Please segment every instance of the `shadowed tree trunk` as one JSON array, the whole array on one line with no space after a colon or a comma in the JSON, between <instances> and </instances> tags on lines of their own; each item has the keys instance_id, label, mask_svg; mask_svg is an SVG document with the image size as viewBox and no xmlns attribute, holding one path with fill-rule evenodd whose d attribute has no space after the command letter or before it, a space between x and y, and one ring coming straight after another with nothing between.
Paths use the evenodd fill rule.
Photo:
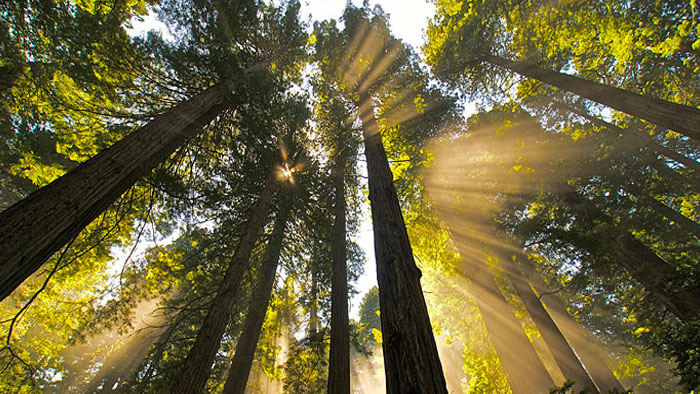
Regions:
<instances>
[{"instance_id":1,"label":"shadowed tree trunk","mask_svg":"<svg viewBox=\"0 0 700 394\"><path fill-rule=\"evenodd\" d=\"M225 384L222 393L227 394L243 394L246 387L260 334L264 322L275 280L275 276L277 269L290 207L288 202L280 201L281 206L263 257L261 269L257 285L251 298L251 303L248 310L242 332L239 338Z\"/></svg>"},{"instance_id":2,"label":"shadowed tree trunk","mask_svg":"<svg viewBox=\"0 0 700 394\"><path fill-rule=\"evenodd\" d=\"M198 394L203 390L210 373L210 369L228 322L230 313L233 307L242 277L248 267L251 253L266 220L267 212L277 185L272 169L267 177L266 183L257 202L250 209L247 222L233 257L230 262L218 291L211 303L210 308L198 332L197 337L185 360L184 365L171 389L171 393L186 394Z\"/></svg>"},{"instance_id":3,"label":"shadowed tree trunk","mask_svg":"<svg viewBox=\"0 0 700 394\"><path fill-rule=\"evenodd\" d=\"M6 297L26 279L42 266L48 258L79 234L81 230L104 211L139 179L168 157L189 138L195 135L224 109L223 103L228 94L226 85L219 84L174 107L89 160L0 213L0 301Z\"/></svg>"},{"instance_id":4,"label":"shadowed tree trunk","mask_svg":"<svg viewBox=\"0 0 700 394\"><path fill-rule=\"evenodd\" d=\"M359 92L359 110L362 123L369 180L369 195L371 206L380 303L386 383L387 393L448 393L420 282L421 273L415 263L388 161L382 142L370 96L365 92Z\"/></svg>"},{"instance_id":5,"label":"shadowed tree trunk","mask_svg":"<svg viewBox=\"0 0 700 394\"><path fill-rule=\"evenodd\" d=\"M14 86L17 80L23 71L21 66L13 65L5 65L0 67L0 93L3 93Z\"/></svg>"},{"instance_id":6,"label":"shadowed tree trunk","mask_svg":"<svg viewBox=\"0 0 700 394\"><path fill-rule=\"evenodd\" d=\"M317 307L318 309L317 276L316 271L312 268L311 275L311 281L309 315L309 319L308 332L307 336L312 337L316 335L318 331L318 316Z\"/></svg>"},{"instance_id":7,"label":"shadowed tree trunk","mask_svg":"<svg viewBox=\"0 0 700 394\"><path fill-rule=\"evenodd\" d=\"M696 108L641 95L630 91L605 85L578 77L557 72L521 62L517 62L496 56L488 54L483 57L488 62L530 78L538 80L625 113L643 119L667 129L678 132L696 140L700 141L700 111Z\"/></svg>"},{"instance_id":8,"label":"shadowed tree trunk","mask_svg":"<svg viewBox=\"0 0 700 394\"><path fill-rule=\"evenodd\" d=\"M575 382L574 392L579 392L587 388L591 394L599 392L575 352L571 347L536 295L532 290L528 282L518 268L515 262L504 255L500 262L509 280L533 321L554 358L564 377ZM514 258L522 260L526 257L520 253L515 253Z\"/></svg>"},{"instance_id":9,"label":"shadowed tree trunk","mask_svg":"<svg viewBox=\"0 0 700 394\"><path fill-rule=\"evenodd\" d=\"M177 322L171 322L171 323L159 339L159 342L155 344L153 354L150 358L151 362L141 378L140 378L138 383L146 386L155 373L156 367L162 358L169 341L177 326Z\"/></svg>"},{"instance_id":10,"label":"shadowed tree trunk","mask_svg":"<svg viewBox=\"0 0 700 394\"><path fill-rule=\"evenodd\" d=\"M345 156L340 147L336 159L336 164L334 169L335 183L335 216L334 223L332 287L331 302L331 324L329 361L328 394L350 394L350 365L348 299L346 233L346 227L345 174Z\"/></svg>"},{"instance_id":11,"label":"shadowed tree trunk","mask_svg":"<svg viewBox=\"0 0 700 394\"><path fill-rule=\"evenodd\" d=\"M658 159L648 164L649 166L655 170L660 177L664 177L667 179L671 179L677 184L682 185L689 182L693 185L694 190L700 191L700 182L693 181L692 177L687 178L683 175L673 170L663 161Z\"/></svg>"},{"instance_id":12,"label":"shadowed tree trunk","mask_svg":"<svg viewBox=\"0 0 700 394\"><path fill-rule=\"evenodd\" d=\"M663 155L675 161L696 172L696 174L700 174L700 162L697 161L680 154L669 148L661 144L648 135L642 133L627 130L586 113L567 106L565 106L566 109L600 127L604 127L616 133L624 136L636 142L642 146L646 146L658 153Z\"/></svg>"},{"instance_id":13,"label":"shadowed tree trunk","mask_svg":"<svg viewBox=\"0 0 700 394\"><path fill-rule=\"evenodd\" d=\"M671 220L684 230L691 234L695 235L696 238L700 239L700 224L683 215L679 212L659 201L654 197L650 196L638 187L632 184L621 185L621 187L637 199L644 203L648 204L653 210Z\"/></svg>"},{"instance_id":14,"label":"shadowed tree trunk","mask_svg":"<svg viewBox=\"0 0 700 394\"><path fill-rule=\"evenodd\" d=\"M595 208L592 203L566 185L562 185L558 195L577 213L577 220L613 224L612 230L613 236L606 241L607 248L615 253L621 266L653 296L663 303L669 311L682 320L687 321L695 317L700 306L700 295L696 292L679 292L674 289L678 284L683 283L684 279L672 265L661 258L626 230L613 225L614 220Z\"/></svg>"},{"instance_id":15,"label":"shadowed tree trunk","mask_svg":"<svg viewBox=\"0 0 700 394\"><path fill-rule=\"evenodd\" d=\"M585 366L586 370L597 386L600 393L609 393L614 390L625 392L624 388L614 375L597 350L598 346L595 339L589 337L581 326L568 312L564 305L547 285L539 273L535 271L533 267L525 261L521 261L520 266L527 276L540 296L538 297L547 307L547 311Z\"/></svg>"},{"instance_id":16,"label":"shadowed tree trunk","mask_svg":"<svg viewBox=\"0 0 700 394\"><path fill-rule=\"evenodd\" d=\"M500 360L503 371L506 375L513 394L546 394L554 385L553 381L524 331L522 326L498 286L484 259L480 259L474 255L482 241L477 238L467 226L463 219L457 218L450 214L440 216L450 231L451 237L462 257L460 268L464 276L468 278L471 283L475 300L483 319L487 332Z\"/></svg>"}]
</instances>

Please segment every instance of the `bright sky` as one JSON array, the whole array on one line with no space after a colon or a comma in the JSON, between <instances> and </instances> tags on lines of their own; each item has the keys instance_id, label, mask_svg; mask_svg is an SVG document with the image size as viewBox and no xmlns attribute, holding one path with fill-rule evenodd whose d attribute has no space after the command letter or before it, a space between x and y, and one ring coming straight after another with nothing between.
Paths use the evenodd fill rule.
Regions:
<instances>
[{"instance_id":1,"label":"bright sky","mask_svg":"<svg viewBox=\"0 0 700 394\"><path fill-rule=\"evenodd\" d=\"M428 21L434 14L434 5L426 1L418 0L382 0L369 2L371 7L378 3L389 16L390 27L394 36L413 46L416 52L420 54L420 47L423 43ZM359 318L359 307L364 295L369 289L377 284L372 229L370 217L370 208L367 202L363 207L363 221L355 241L364 251L366 256L365 273L359 278L356 288L361 292L350 301L352 318ZM339 20L346 5L346 0L301 0L301 18L311 26L314 21L333 19ZM155 15L151 14L145 17L143 22L134 22L130 34L139 35L151 30L159 30L166 38L169 34L166 26L155 19ZM363 0L351 0L354 5L361 6ZM361 164L361 170L364 176L367 176L365 166Z\"/></svg>"}]
</instances>

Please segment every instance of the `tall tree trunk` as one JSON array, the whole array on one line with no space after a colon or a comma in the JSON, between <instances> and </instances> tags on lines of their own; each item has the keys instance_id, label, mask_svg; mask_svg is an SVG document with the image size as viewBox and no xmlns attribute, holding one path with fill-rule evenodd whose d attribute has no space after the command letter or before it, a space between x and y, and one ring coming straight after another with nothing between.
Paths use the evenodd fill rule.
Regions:
<instances>
[{"instance_id":1,"label":"tall tree trunk","mask_svg":"<svg viewBox=\"0 0 700 394\"><path fill-rule=\"evenodd\" d=\"M683 283L684 279L675 268L638 240L625 229L616 226L612 228L613 236L606 241L606 246L618 256L620 265L652 295L664 304L668 310L682 320L687 321L697 316L700 305L700 295L697 291L691 292L678 292L674 290L678 284ZM566 185L562 185L559 195L569 206L576 210L578 220L589 221L596 221L613 224L614 220L592 206L592 203Z\"/></svg>"},{"instance_id":2,"label":"tall tree trunk","mask_svg":"<svg viewBox=\"0 0 700 394\"><path fill-rule=\"evenodd\" d=\"M647 204L658 213L673 221L680 227L689 233L693 234L696 238L700 239L700 224L685 216L679 212L654 198L655 197L650 196L634 184L622 185L622 188L639 200Z\"/></svg>"},{"instance_id":3,"label":"tall tree trunk","mask_svg":"<svg viewBox=\"0 0 700 394\"><path fill-rule=\"evenodd\" d=\"M687 178L682 174L677 172L672 169L663 161L658 159L648 164L649 166L655 170L660 177L665 177L666 179L670 179L678 185L683 189L686 189L681 185L686 185L689 181L695 190L700 192L700 181L694 181L692 177Z\"/></svg>"},{"instance_id":4,"label":"tall tree trunk","mask_svg":"<svg viewBox=\"0 0 700 394\"><path fill-rule=\"evenodd\" d=\"M345 174L346 161L344 153L339 148L335 169L335 208L333 251L333 263L331 301L331 334L329 360L328 394L350 394L350 362L348 300L346 232Z\"/></svg>"},{"instance_id":5,"label":"tall tree trunk","mask_svg":"<svg viewBox=\"0 0 700 394\"><path fill-rule=\"evenodd\" d=\"M312 269L311 274L311 286L309 316L308 336L313 337L317 334L318 330L318 316L317 307L318 309L317 276L316 271Z\"/></svg>"},{"instance_id":6,"label":"tall tree trunk","mask_svg":"<svg viewBox=\"0 0 700 394\"><path fill-rule=\"evenodd\" d=\"M189 138L195 135L224 109L223 103L228 93L225 84L219 84L208 89L187 101L158 116L145 126L135 131L89 160L0 213L0 301L8 296L12 291L37 270L54 253L79 234L81 230L104 211L140 178L168 157Z\"/></svg>"},{"instance_id":7,"label":"tall tree trunk","mask_svg":"<svg viewBox=\"0 0 700 394\"><path fill-rule=\"evenodd\" d=\"M259 199L250 210L249 217L233 257L230 262L218 291L211 303L210 308L199 330L195 341L187 356L181 371L171 389L171 393L186 394L198 394L203 390L209 375L211 366L229 320L229 316L234 304L242 277L248 267L251 254L265 221L270 203L277 187L273 171L270 171Z\"/></svg>"},{"instance_id":8,"label":"tall tree trunk","mask_svg":"<svg viewBox=\"0 0 700 394\"><path fill-rule=\"evenodd\" d=\"M700 162L697 161L680 154L669 148L661 144L649 136L640 132L633 132L610 123L586 113L568 106L564 107L573 113L586 119L592 123L600 127L604 127L616 133L624 136L636 142L642 146L647 146L656 152L665 156L683 165L687 168L693 170L696 174L700 174Z\"/></svg>"},{"instance_id":9,"label":"tall tree trunk","mask_svg":"<svg viewBox=\"0 0 700 394\"><path fill-rule=\"evenodd\" d=\"M517 267L516 263L507 256L503 256L500 260L503 268L510 282L536 326L565 378L575 382L574 392L579 392L587 388L591 394L599 392L575 352L571 347L536 295L532 290L529 283ZM527 258L521 253L516 253L514 257L520 260Z\"/></svg>"},{"instance_id":10,"label":"tall tree trunk","mask_svg":"<svg viewBox=\"0 0 700 394\"><path fill-rule=\"evenodd\" d=\"M251 303L248 310L242 332L239 338L225 384L222 393L227 394L243 394L246 387L255 353L274 285L278 264L290 208L289 203L281 201L281 207L279 211L263 257L261 269L257 284L251 298Z\"/></svg>"},{"instance_id":11,"label":"tall tree trunk","mask_svg":"<svg viewBox=\"0 0 700 394\"><path fill-rule=\"evenodd\" d=\"M471 282L475 300L479 309L491 341L495 349L512 390L513 394L546 394L554 385L553 381L524 331L523 327L514 314L484 260L473 256L474 252L482 241L473 235L462 220L456 218L450 213L441 217L449 229L453 241L462 256L461 269L463 273Z\"/></svg>"},{"instance_id":12,"label":"tall tree trunk","mask_svg":"<svg viewBox=\"0 0 700 394\"><path fill-rule=\"evenodd\" d=\"M530 78L536 79L553 86L579 95L588 99L633 116L643 119L667 129L678 132L696 140L700 141L700 109L641 95L630 91L605 85L578 77L557 72L521 62L517 62L496 56L488 54L483 57L487 62L502 67Z\"/></svg>"},{"instance_id":13,"label":"tall tree trunk","mask_svg":"<svg viewBox=\"0 0 700 394\"><path fill-rule=\"evenodd\" d=\"M364 143L369 179L369 196L371 205L380 305L387 393L448 393L420 282L421 273L415 263L388 161L382 142L370 96L365 92L359 92L359 112L363 127Z\"/></svg>"},{"instance_id":14,"label":"tall tree trunk","mask_svg":"<svg viewBox=\"0 0 700 394\"><path fill-rule=\"evenodd\" d=\"M600 356L595 339L589 337L581 326L568 312L565 306L549 288L539 273L534 270L525 260L519 266L525 273L539 295L538 299L546 304L547 311L581 360L590 376L597 386L600 393L608 393L614 390L625 392L624 388L613 374L610 368Z\"/></svg>"}]
</instances>

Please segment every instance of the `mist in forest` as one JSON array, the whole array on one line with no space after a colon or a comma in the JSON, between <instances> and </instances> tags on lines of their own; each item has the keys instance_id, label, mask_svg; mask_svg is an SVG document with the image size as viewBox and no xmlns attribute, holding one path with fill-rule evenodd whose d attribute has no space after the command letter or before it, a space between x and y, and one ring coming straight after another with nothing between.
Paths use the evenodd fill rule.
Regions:
<instances>
[{"instance_id":1,"label":"mist in forest","mask_svg":"<svg viewBox=\"0 0 700 394\"><path fill-rule=\"evenodd\" d=\"M169 317L161 307L162 297L141 301L130 310L130 322L124 327L120 326L104 331L97 335L90 335L84 342L65 349L61 355L67 360L75 360L67 367L83 373L67 375L68 379L61 381L54 392L58 393L70 391L91 393L98 391L110 391L115 390L135 374L138 367L144 360L150 348L160 337L167 327Z\"/></svg>"},{"instance_id":2,"label":"mist in forest","mask_svg":"<svg viewBox=\"0 0 700 394\"><path fill-rule=\"evenodd\" d=\"M483 322L510 384L516 392L522 392L523 387L550 387L564 383L564 379L549 350L539 337L539 333L516 296L509 281L522 274L506 264L514 254L523 253L517 243L498 231L495 221L506 206L524 200L550 186L547 181L549 166L558 159L575 160L581 153L567 144L550 141L530 119L516 119L509 127L488 126L436 141L430 146L435 158L425 173L427 193L439 218L447 227L454 248L461 254L457 264L455 278L449 279L458 284L447 290L461 292L450 296L458 298L465 297L474 301ZM505 270L510 270L511 277L507 276Z\"/></svg>"}]
</instances>

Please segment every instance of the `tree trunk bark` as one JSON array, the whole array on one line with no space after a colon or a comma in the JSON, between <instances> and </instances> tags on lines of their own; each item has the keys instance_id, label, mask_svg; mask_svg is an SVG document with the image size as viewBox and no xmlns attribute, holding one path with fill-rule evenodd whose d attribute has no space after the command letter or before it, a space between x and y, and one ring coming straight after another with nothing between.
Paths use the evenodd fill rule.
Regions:
<instances>
[{"instance_id":1,"label":"tree trunk bark","mask_svg":"<svg viewBox=\"0 0 700 394\"><path fill-rule=\"evenodd\" d=\"M614 375L609 367L598 353L596 340L589 337L579 323L573 319L562 302L553 293L539 274L526 261L521 266L532 283L536 291L540 294L539 299L546 304L548 312L583 363L587 371L597 386L600 393L609 393L614 390L625 392L624 388Z\"/></svg>"},{"instance_id":2,"label":"tree trunk bark","mask_svg":"<svg viewBox=\"0 0 700 394\"><path fill-rule=\"evenodd\" d=\"M448 393L420 282L421 273L415 263L388 161L382 142L370 96L365 92L359 92L359 112L363 127L364 143L369 179L369 196L371 204L380 304L387 394Z\"/></svg>"},{"instance_id":3,"label":"tree trunk bark","mask_svg":"<svg viewBox=\"0 0 700 394\"><path fill-rule=\"evenodd\" d=\"M274 227L266 248L257 285L253 293L242 332L239 338L225 384L222 393L227 394L243 394L246 387L259 338L265 318L274 285L278 264L290 208L288 202L280 201L282 205L275 221Z\"/></svg>"},{"instance_id":4,"label":"tree trunk bark","mask_svg":"<svg viewBox=\"0 0 700 394\"><path fill-rule=\"evenodd\" d=\"M673 266L661 258L645 245L624 229L613 227L614 236L607 241L608 248L615 253L619 259L620 265L652 295L660 301L675 315L681 320L688 321L697 315L700 304L700 295L696 292L674 292L675 285L685 282L684 280ZM590 202L566 185L564 185L559 195L571 207L577 210L577 215L580 220L590 221L597 218L603 223L615 223L612 219L595 208L590 206Z\"/></svg>"},{"instance_id":5,"label":"tree trunk bark","mask_svg":"<svg viewBox=\"0 0 700 394\"><path fill-rule=\"evenodd\" d=\"M181 371L171 389L171 393L186 394L198 394L204 389L209 375L211 366L229 320L229 316L235 301L241 279L249 264L250 256L260 232L264 225L270 203L277 187L273 171L271 171L259 199L250 210L249 218L233 257L230 262L218 291L211 303L211 306L199 330L195 341L187 356Z\"/></svg>"},{"instance_id":6,"label":"tree trunk bark","mask_svg":"<svg viewBox=\"0 0 700 394\"><path fill-rule=\"evenodd\" d=\"M350 350L349 346L350 334L349 330L348 299L346 233L346 227L345 174L346 161L344 153L339 149L336 159L335 174L335 210L333 250L333 263L331 301L331 334L329 360L328 394L350 394Z\"/></svg>"},{"instance_id":7,"label":"tree trunk bark","mask_svg":"<svg viewBox=\"0 0 700 394\"><path fill-rule=\"evenodd\" d=\"M50 256L79 234L81 230L97 217L145 174L168 157L189 138L195 135L224 109L223 102L228 92L224 84L219 84L180 104L163 114L158 116L147 125L135 131L89 160L0 213L0 301L6 297L45 262Z\"/></svg>"},{"instance_id":8,"label":"tree trunk bark","mask_svg":"<svg viewBox=\"0 0 700 394\"><path fill-rule=\"evenodd\" d=\"M578 77L540 68L536 66L514 61L488 54L483 59L492 64L502 67L530 78L536 79L553 86L579 95L588 99L633 116L643 119L667 129L673 130L696 140L700 142L700 109L641 95L627 90L604 85Z\"/></svg>"},{"instance_id":9,"label":"tree trunk bark","mask_svg":"<svg viewBox=\"0 0 700 394\"><path fill-rule=\"evenodd\" d=\"M575 382L574 392L579 392L588 388L588 393L595 394L599 392L574 351L569 344L536 295L532 290L528 282L518 268L515 262L506 256L500 259L503 268L509 280L533 321L552 354L564 377ZM521 260L527 258L518 252L514 257Z\"/></svg>"},{"instance_id":10,"label":"tree trunk bark","mask_svg":"<svg viewBox=\"0 0 700 394\"><path fill-rule=\"evenodd\" d=\"M484 260L473 256L481 241L467 232L467 224L448 213L441 218L449 228L452 240L462 256L461 270L471 283L474 293L474 297L481 314L490 339L500 360L503 371L507 377L513 394L546 394L554 385L553 381L515 315L488 269Z\"/></svg>"},{"instance_id":11,"label":"tree trunk bark","mask_svg":"<svg viewBox=\"0 0 700 394\"><path fill-rule=\"evenodd\" d=\"M687 168L693 170L696 174L700 174L700 162L697 161L680 154L665 146L659 143L649 136L639 132L635 132L624 129L616 125L612 124L583 112L567 106L564 106L571 112L586 119L592 123L610 130L633 140L642 146L647 146L656 152L665 156L683 165Z\"/></svg>"}]
</instances>

